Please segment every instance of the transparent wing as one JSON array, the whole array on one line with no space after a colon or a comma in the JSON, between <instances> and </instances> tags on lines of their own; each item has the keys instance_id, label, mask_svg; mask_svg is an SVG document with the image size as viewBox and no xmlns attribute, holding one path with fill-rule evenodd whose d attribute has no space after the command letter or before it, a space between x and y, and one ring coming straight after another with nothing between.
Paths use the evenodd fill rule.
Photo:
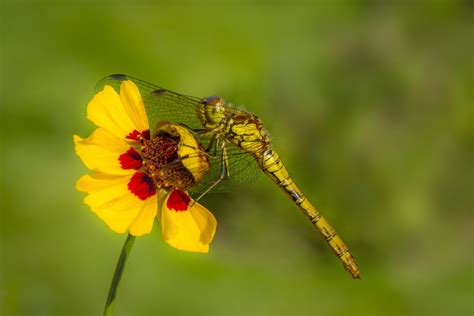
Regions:
<instances>
[{"instance_id":1,"label":"transparent wing","mask_svg":"<svg viewBox=\"0 0 474 316\"><path fill-rule=\"evenodd\" d=\"M201 98L180 94L136 78L126 75L110 75L100 80L95 87L97 91L102 89L106 85L110 85L119 93L121 83L126 80L131 80L136 84L141 93L147 114L151 131L155 130L156 124L160 121L165 120L171 122L184 124L192 129L201 129L202 125L196 113L198 105L202 103Z\"/></svg>"},{"instance_id":2,"label":"transparent wing","mask_svg":"<svg viewBox=\"0 0 474 316\"><path fill-rule=\"evenodd\" d=\"M223 180L216 186L212 189L211 193L223 192L227 192L236 187L241 186L255 180L261 173L259 166L255 159L250 155L239 148L229 144L225 149L229 152L227 156L229 176ZM180 161L175 161L162 168L175 168L179 166L176 164L181 162L186 165L186 168L194 174L207 172L201 181L188 190L192 193L200 194L205 191L220 178L222 170L222 162L224 158L220 152L215 156L211 156L205 152L198 153L201 149L195 147L196 155L183 157ZM198 155L208 155L209 163L209 171L207 171L200 161L195 164L188 163Z\"/></svg>"},{"instance_id":3,"label":"transparent wing","mask_svg":"<svg viewBox=\"0 0 474 316\"><path fill-rule=\"evenodd\" d=\"M170 122L183 124L188 128L198 130L204 128L199 120L196 112L198 107L202 103L201 98L180 94L142 80L126 75L119 74L108 76L100 80L95 87L97 91L101 90L105 85L111 85L119 94L121 83L126 80L131 80L136 84L142 96L151 129L153 131L159 121L165 120ZM228 144L226 146L228 161L229 177L225 179L211 191L214 192L225 192L254 180L261 174L258 164L253 157L234 145ZM219 153L214 157L209 155L210 167L210 171L205 177L190 190L193 193L201 193L214 183L220 177L223 156ZM207 148L210 142L210 137L195 134L197 140L202 144L204 148ZM254 146L261 146L257 142ZM201 168L201 166L196 166L193 168Z\"/></svg>"},{"instance_id":4,"label":"transparent wing","mask_svg":"<svg viewBox=\"0 0 474 316\"><path fill-rule=\"evenodd\" d=\"M250 183L256 179L261 173L260 167L255 159L250 155L234 145L230 144L226 145L229 176L220 182L211 192L226 192L230 191L234 188ZM210 171L200 182L190 189L191 192L197 193L201 193L204 191L220 178L222 169L222 161L224 158L220 152L214 157L209 155L210 167Z\"/></svg>"}]
</instances>

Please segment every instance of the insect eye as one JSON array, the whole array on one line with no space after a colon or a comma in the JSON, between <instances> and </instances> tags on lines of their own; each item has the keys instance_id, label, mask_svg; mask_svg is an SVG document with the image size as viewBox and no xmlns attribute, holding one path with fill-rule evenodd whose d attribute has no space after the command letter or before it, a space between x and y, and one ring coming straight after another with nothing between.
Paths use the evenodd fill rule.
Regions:
<instances>
[{"instance_id":1,"label":"insect eye","mask_svg":"<svg viewBox=\"0 0 474 316\"><path fill-rule=\"evenodd\" d=\"M224 104L224 100L221 97L217 96L210 96L205 99L205 104L213 106L218 107L222 106Z\"/></svg>"}]
</instances>

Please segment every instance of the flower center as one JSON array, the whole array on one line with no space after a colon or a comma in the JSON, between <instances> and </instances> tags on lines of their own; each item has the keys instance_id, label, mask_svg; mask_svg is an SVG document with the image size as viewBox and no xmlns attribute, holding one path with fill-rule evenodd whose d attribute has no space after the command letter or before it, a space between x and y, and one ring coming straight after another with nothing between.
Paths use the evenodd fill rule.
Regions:
<instances>
[{"instance_id":1,"label":"flower center","mask_svg":"<svg viewBox=\"0 0 474 316\"><path fill-rule=\"evenodd\" d=\"M194 179L190 171L184 167L181 159L178 154L179 138L163 132L159 132L154 134L150 139L142 139L142 145L141 153L143 160L143 167L152 178L158 188L164 188L171 187L185 190L191 187L194 183Z\"/></svg>"}]
</instances>

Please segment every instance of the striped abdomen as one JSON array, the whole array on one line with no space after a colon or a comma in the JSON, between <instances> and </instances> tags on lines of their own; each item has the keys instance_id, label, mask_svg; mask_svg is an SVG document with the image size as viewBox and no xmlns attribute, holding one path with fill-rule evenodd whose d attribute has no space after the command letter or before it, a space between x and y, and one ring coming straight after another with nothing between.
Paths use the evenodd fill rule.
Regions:
<instances>
[{"instance_id":1,"label":"striped abdomen","mask_svg":"<svg viewBox=\"0 0 474 316\"><path fill-rule=\"evenodd\" d=\"M353 278L359 278L359 269L355 260L348 248L336 232L322 216L319 212L306 198L293 181L277 153L268 148L262 155L255 155L265 173L284 191L310 220L317 229L324 237L330 246L341 261L347 271L351 274Z\"/></svg>"}]
</instances>

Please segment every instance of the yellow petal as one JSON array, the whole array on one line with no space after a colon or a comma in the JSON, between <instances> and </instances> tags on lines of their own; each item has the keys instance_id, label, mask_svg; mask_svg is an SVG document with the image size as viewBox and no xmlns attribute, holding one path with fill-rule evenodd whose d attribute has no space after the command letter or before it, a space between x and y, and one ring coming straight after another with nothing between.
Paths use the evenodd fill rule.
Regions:
<instances>
[{"instance_id":1,"label":"yellow petal","mask_svg":"<svg viewBox=\"0 0 474 316\"><path fill-rule=\"evenodd\" d=\"M132 174L135 170L126 170L122 169L119 160L119 156L127 151L130 147L130 145L110 132L103 128L97 128L87 139L83 139L78 136L74 135L74 140L76 153L88 168L94 171L110 174L121 175Z\"/></svg>"},{"instance_id":2,"label":"yellow petal","mask_svg":"<svg viewBox=\"0 0 474 316\"><path fill-rule=\"evenodd\" d=\"M120 96L122 104L137 130L140 131L148 130L149 128L148 120L145 109L142 99L141 95L136 85L132 81L128 80L121 83Z\"/></svg>"},{"instance_id":3,"label":"yellow petal","mask_svg":"<svg viewBox=\"0 0 474 316\"><path fill-rule=\"evenodd\" d=\"M174 190L166 197L162 206L161 215L162 235L164 240L170 245L178 249L193 252L198 252L207 253L209 249L209 245L213 239L217 224L216 220L212 214L204 207L191 199L184 210L175 210L168 202L171 196L179 190Z\"/></svg>"},{"instance_id":4,"label":"yellow petal","mask_svg":"<svg viewBox=\"0 0 474 316\"><path fill-rule=\"evenodd\" d=\"M123 196L119 198L112 203L94 210L98 217L102 219L112 231L119 233L124 233L128 231L130 226L139 214L143 206L144 202L138 199L133 195L129 194L130 195Z\"/></svg>"},{"instance_id":5,"label":"yellow petal","mask_svg":"<svg viewBox=\"0 0 474 316\"><path fill-rule=\"evenodd\" d=\"M110 86L106 85L103 90L96 94L87 106L87 118L98 126L106 129L119 138L125 138L127 135L135 130L141 131L135 125L125 109L117 92Z\"/></svg>"},{"instance_id":6,"label":"yellow petal","mask_svg":"<svg viewBox=\"0 0 474 316\"><path fill-rule=\"evenodd\" d=\"M79 179L76 184L76 189L82 192L85 192L89 194L85 199L86 204L95 210L111 201L118 199L126 195L130 195L132 194L128 189L128 184L131 176L125 176L109 175L97 173L90 174L86 174Z\"/></svg>"},{"instance_id":7,"label":"yellow petal","mask_svg":"<svg viewBox=\"0 0 474 316\"><path fill-rule=\"evenodd\" d=\"M102 174L89 174L82 177L77 181L76 188L80 191L89 193L84 200L84 203L90 206L92 211L108 225L110 229L118 233L123 233L129 230L131 226L143 210L150 212L148 203L153 204L151 197L144 201L140 199L129 191L127 186L131 176L114 176ZM146 230L137 224L135 232L144 234Z\"/></svg>"},{"instance_id":8,"label":"yellow petal","mask_svg":"<svg viewBox=\"0 0 474 316\"><path fill-rule=\"evenodd\" d=\"M155 195L145 200L145 204L139 214L131 225L129 229L130 233L135 236L139 236L150 233L152 229L155 217L156 217L158 207L157 203L157 199L156 195Z\"/></svg>"}]
</instances>

